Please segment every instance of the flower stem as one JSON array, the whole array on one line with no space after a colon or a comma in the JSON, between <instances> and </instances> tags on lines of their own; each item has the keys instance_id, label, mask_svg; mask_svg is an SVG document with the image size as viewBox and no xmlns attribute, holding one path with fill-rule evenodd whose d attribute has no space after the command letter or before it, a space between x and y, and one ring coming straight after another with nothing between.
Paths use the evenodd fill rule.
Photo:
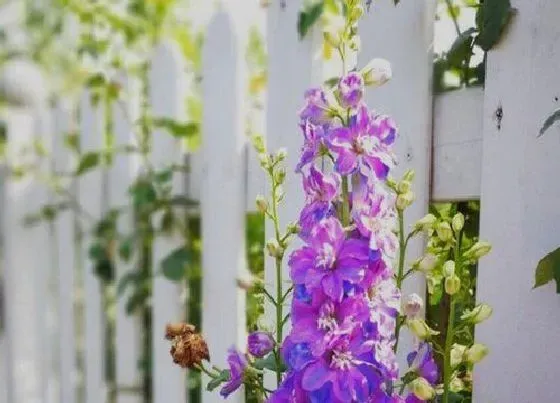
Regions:
<instances>
[{"instance_id":1,"label":"flower stem","mask_svg":"<svg viewBox=\"0 0 560 403\"><path fill-rule=\"evenodd\" d=\"M450 295L450 310L445 342L444 356L443 381L443 386L444 390L442 403L449 403L449 393L452 370L450 360L451 350L455 333L455 320L456 302L454 295ZM461 269L461 233L456 235L456 244L454 250L455 269L459 276L460 275Z\"/></svg>"},{"instance_id":2,"label":"flower stem","mask_svg":"<svg viewBox=\"0 0 560 403\"><path fill-rule=\"evenodd\" d=\"M350 222L350 209L349 190L348 177L343 175L342 180L342 223L344 227L348 226Z\"/></svg>"},{"instance_id":3,"label":"flower stem","mask_svg":"<svg viewBox=\"0 0 560 403\"><path fill-rule=\"evenodd\" d=\"M404 234L404 214L402 210L398 210L399 237L399 254L398 269L396 279L396 284L398 289L401 290L402 284L405 277L404 270L404 265L406 253L406 249L408 238L406 241ZM395 339L394 352L396 353L398 348L400 331L404 320L397 320L395 332Z\"/></svg>"}]
</instances>

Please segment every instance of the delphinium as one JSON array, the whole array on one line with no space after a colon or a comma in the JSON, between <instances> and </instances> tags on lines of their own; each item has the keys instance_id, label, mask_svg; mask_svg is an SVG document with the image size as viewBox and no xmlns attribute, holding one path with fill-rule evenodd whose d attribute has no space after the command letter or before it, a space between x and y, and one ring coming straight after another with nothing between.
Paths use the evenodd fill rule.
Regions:
<instances>
[{"instance_id":1,"label":"delphinium","mask_svg":"<svg viewBox=\"0 0 560 403\"><path fill-rule=\"evenodd\" d=\"M253 142L262 166L270 181L270 197L257 197L257 207L272 223L274 238L267 242L266 250L275 263L276 281L274 293L259 282L245 286L251 291L264 294L275 310L275 332L259 331L249 334L245 353L232 347L227 358L229 369L205 366L209 351L201 346L202 338L190 327L173 326L182 329L184 333L166 332L172 343L172 355L177 364L205 372L211 379L207 389L221 388L219 393L225 398L244 385L256 396L271 403L348 402L414 403L434 400L438 394L447 403L455 369L475 355L474 361L484 355L476 345L460 349L453 341L456 321L451 317L445 346L437 346L430 337L436 334L421 317L423 302L418 295L410 295L401 302L401 288L405 278L427 265L422 259L408 268L406 264L406 247L410 239L426 230L432 235L428 244L431 269L443 266L444 257L455 252L455 272L448 267L439 279L449 296L459 290L461 266L468 259L476 259L480 254L469 250L463 254L451 240L461 243L460 230L444 220L425 218L406 236L404 229L404 212L414 199L411 187L413 172L407 171L398 183L390 177L396 162L393 146L398 136L396 124L390 117L369 109L364 100L364 90L384 84L392 76L388 62L376 58L361 69L346 67L349 53L359 49L357 23L364 11L360 0L346 0L338 2L331 1L325 10L324 47L326 53L339 54L343 73L336 81L328 80L323 86L306 90L299 116L303 142L299 162L294 169L301 177L306 202L296 222L283 229L279 224L278 207L284 198L282 186L286 175L284 150L269 154L262 137L254 137ZM415 336L414 350L407 355L408 367L399 369L396 357L400 332L406 326ZM291 284L286 288L282 276L286 249L297 233L302 245L286 256ZM268 389L262 382L265 371L276 373L276 389ZM436 365L436 354L443 356L444 368L441 372ZM463 314L465 324L478 314L474 311ZM438 270L425 270L430 284ZM286 301L291 301L290 313L283 312ZM292 327L288 330L286 324L288 317Z\"/></svg>"}]
</instances>

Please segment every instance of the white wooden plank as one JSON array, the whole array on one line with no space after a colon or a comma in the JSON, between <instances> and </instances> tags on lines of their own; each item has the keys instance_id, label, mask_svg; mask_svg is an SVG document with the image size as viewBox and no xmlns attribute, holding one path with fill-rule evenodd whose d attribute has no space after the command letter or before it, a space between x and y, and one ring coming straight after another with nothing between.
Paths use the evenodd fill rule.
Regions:
<instances>
[{"instance_id":1,"label":"white wooden plank","mask_svg":"<svg viewBox=\"0 0 560 403\"><path fill-rule=\"evenodd\" d=\"M3 259L4 275L5 329L8 369L7 368L8 402L20 402L41 403L45 401L45 393L42 369L42 329L43 302L38 297L38 282L41 278L39 272L45 269L45 262L49 262L45 249L48 244L48 231L46 225L38 225L26 229L22 224L25 215L35 212L46 202L46 191L37 184L31 177L17 181L7 178L5 185L4 221L3 219L4 249ZM7 117L8 131L8 139L7 156L9 165L22 164L22 159L17 155L21 148L32 142L35 131L33 116L13 109Z\"/></svg>"},{"instance_id":2,"label":"white wooden plank","mask_svg":"<svg viewBox=\"0 0 560 403\"><path fill-rule=\"evenodd\" d=\"M141 388L141 377L138 364L141 356L142 336L140 318L136 315L128 315L126 311L127 295L118 296L115 329L115 371L115 379L117 390L117 403L139 403L142 399L139 391L135 389ZM139 172L139 157L135 154L124 154L120 153L115 158L109 172L109 205L114 207L119 206L126 206L130 207L118 218L118 232L123 235L128 236L134 232L134 213L130 204L129 188ZM134 140L133 125L138 117L138 104L139 86L137 81L123 76L118 80L122 91L127 94L126 101L119 101L113 106L115 141L115 147L119 149L127 145L136 144ZM134 270L139 270L134 258L127 262L117 254L115 264L117 285L129 273Z\"/></svg>"},{"instance_id":3,"label":"white wooden plank","mask_svg":"<svg viewBox=\"0 0 560 403\"><path fill-rule=\"evenodd\" d=\"M102 303L102 288L99 278L95 275L92 262L88 255L88 251L91 244L92 219L99 220L103 215L102 202L104 197L103 190L103 172L98 168L92 170L80 177L78 188L79 195L78 199L82 208L89 216L81 215L82 243L81 260L83 275L84 309L85 322L83 343L85 364L85 383L86 403L97 403L106 399L106 386L104 380L105 336ZM81 102L80 124L81 146L82 152L100 151L103 144L103 116L99 108L92 105L88 92L84 92Z\"/></svg>"},{"instance_id":4,"label":"white wooden plank","mask_svg":"<svg viewBox=\"0 0 560 403\"><path fill-rule=\"evenodd\" d=\"M244 349L245 339L245 305L244 294L236 285L237 279L246 269L245 232L245 160L244 155L246 144L242 103L244 89L241 71L244 67L239 52L237 35L229 15L225 12L218 12L209 24L203 52L203 64L204 78L202 90L204 108L203 119L203 147L204 163L201 198L203 286L203 328L214 363L225 367L227 350L233 345ZM205 402L219 402L223 399L215 392L204 391L203 397ZM238 402L245 401L239 392L230 398ZM216 119L216 111L220 111L220 119ZM224 306L228 313L224 315Z\"/></svg>"},{"instance_id":5,"label":"white wooden plank","mask_svg":"<svg viewBox=\"0 0 560 403\"><path fill-rule=\"evenodd\" d=\"M436 96L434 104L433 166L431 199L434 201L479 199L480 195L480 181L482 157L482 117L484 92L482 88L471 88L466 90L453 91Z\"/></svg>"},{"instance_id":6,"label":"white wooden plank","mask_svg":"<svg viewBox=\"0 0 560 403\"><path fill-rule=\"evenodd\" d=\"M476 332L478 341L487 344L491 354L474 369L474 402L512 402L521 403L558 401L556 370L560 361L560 350L557 346L560 329L560 301L553 284L533 291L534 270L540 258L559 246L560 212L558 208L560 189L557 178L560 171L560 139L558 126L554 127L541 138L537 138L539 129L546 116L558 107L560 80L557 67L560 62L560 51L558 47L560 2L553 0L515 1L511 3L518 11L504 39L488 55L484 109L484 124L481 194L481 220L480 237L494 245L491 254L481 260L478 272L477 299L493 306L494 314L488 321L478 326ZM502 106L501 125L496 118L496 111Z\"/></svg>"},{"instance_id":7,"label":"white wooden plank","mask_svg":"<svg viewBox=\"0 0 560 403\"><path fill-rule=\"evenodd\" d=\"M416 201L406 212L406 228L410 229L413 223L428 212L431 155L432 119L432 105L431 82L433 58L432 53L435 0L401 2L396 8L392 2L374 2L369 13L365 15L360 24L360 33L363 47L358 59L360 69L372 58L383 58L389 60L392 66L393 79L380 88L368 92L367 100L371 108L394 117L401 135L397 138L396 151L400 163L393 174L399 178L406 169L414 169L416 176L413 189L416 195ZM423 280L419 277L413 277L405 283L403 294L414 292L422 296L425 290ZM401 364L412 347L411 337L406 332L399 345L399 356ZM409 244L407 258L411 261L423 252L423 240L417 239Z\"/></svg>"},{"instance_id":8,"label":"white wooden plank","mask_svg":"<svg viewBox=\"0 0 560 403\"><path fill-rule=\"evenodd\" d=\"M76 357L74 301L75 273L76 268L75 233L74 229L75 217L71 210L60 212L54 224L55 240L55 247L56 291L58 295L58 332L56 341L57 345L54 350L57 354L57 363L60 379L59 401L63 403L72 403L76 401ZM63 146L64 137L72 128L72 109L61 101L56 106L54 112L54 131L52 139L52 153L54 161L54 170L60 172L67 172L74 161L70 157L70 152ZM63 183L63 186L68 186L71 194L75 197L75 185L70 183Z\"/></svg>"},{"instance_id":9,"label":"white wooden plank","mask_svg":"<svg viewBox=\"0 0 560 403\"><path fill-rule=\"evenodd\" d=\"M153 269L154 275L152 303L152 359L153 399L154 403L185 402L186 396L185 373L174 364L169 354L169 343L164 338L165 325L170 322L183 320L184 316L184 302L181 298L181 286L170 282L161 275L160 266L162 259L177 248L183 246L184 240L178 235L168 238L157 237L153 244ZM164 43L157 48L153 56L150 77L150 97L154 117L165 117L179 119L184 119L183 107L185 100L185 84L182 79L184 68L180 53L170 43ZM182 163L184 154L180 142L164 131L157 130L153 132L152 162L155 169L163 169L173 163ZM184 177L176 174L173 181L174 194L182 194L185 190ZM154 225L161 221L156 219Z\"/></svg>"}]
</instances>

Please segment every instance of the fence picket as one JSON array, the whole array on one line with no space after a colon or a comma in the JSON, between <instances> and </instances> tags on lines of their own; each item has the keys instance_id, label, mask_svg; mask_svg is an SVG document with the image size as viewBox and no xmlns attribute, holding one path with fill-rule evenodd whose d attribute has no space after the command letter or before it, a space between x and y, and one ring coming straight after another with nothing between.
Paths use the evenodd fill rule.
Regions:
<instances>
[{"instance_id":1,"label":"fence picket","mask_svg":"<svg viewBox=\"0 0 560 403\"><path fill-rule=\"evenodd\" d=\"M28 177L18 181L8 176L5 181L5 193L3 231L4 302L7 363L8 402L26 402L41 403L45 401L45 384L43 340L44 301L39 298L45 294L39 289L45 285L40 283L42 278L40 271L48 272L48 249L49 240L47 227L40 224L27 228L22 225L26 215L36 213L47 201L47 193L34 178ZM11 110L7 118L8 145L6 154L9 166L21 166L23 161L20 155L21 149L32 143L36 132L34 117L29 111ZM32 160L27 163L37 162Z\"/></svg>"},{"instance_id":2,"label":"fence picket","mask_svg":"<svg viewBox=\"0 0 560 403\"><path fill-rule=\"evenodd\" d=\"M55 267L57 271L58 311L59 327L56 353L58 353L58 367L60 375L60 397L58 401L65 403L72 403L76 401L76 353L74 303L76 262L75 215L71 210L60 211L53 224L55 236ZM54 171L64 172L69 170L71 165L76 161L71 161L70 154L63 145L64 137L72 128L72 111L62 101L57 103L54 112L54 131L52 139L52 153L54 160ZM75 183L71 183L69 191L74 198L76 193Z\"/></svg>"},{"instance_id":3,"label":"fence picket","mask_svg":"<svg viewBox=\"0 0 560 403\"><path fill-rule=\"evenodd\" d=\"M169 342L164 339L165 325L170 322L183 320L185 316L184 300L181 296L182 287L171 282L162 276L160 265L163 259L176 249L184 246L182 237L175 234L168 238L156 237L153 244L153 255L152 262L154 278L153 283L152 310L152 347L153 401L157 403L178 402L186 402L185 374L173 363L169 353ZM150 99L154 116L158 118L163 117L177 119L184 119L183 107L185 102L185 83L181 81L184 69L182 57L176 48L168 43L163 43L154 51L150 74ZM169 168L170 164L183 164L185 156L179 140L172 137L170 133L160 129L153 132L152 162L155 169ZM185 193L185 176L175 173L173 179L173 187L180 195ZM160 220L156 219L153 226L160 226ZM184 211L179 210L174 219L180 219L178 215Z\"/></svg>"},{"instance_id":4,"label":"fence picket","mask_svg":"<svg viewBox=\"0 0 560 403\"><path fill-rule=\"evenodd\" d=\"M360 35L363 39L362 51L359 57L359 67L363 67L371 58L385 58L392 63L393 79L387 84L379 88L368 92L369 106L377 111L391 115L397 123L400 135L396 148L399 164L393 176L401 175L407 169L414 169L416 175L413 188L416 195L416 201L406 212L406 229L428 212L430 180L432 121L432 96L430 83L432 74L432 50L435 0L415 2L402 2L397 8L390 2L374 3L360 24ZM425 291L423 279L418 276L407 281L404 288L403 295L414 292L423 297ZM423 252L423 241L415 240L409 244L407 258L411 261ZM412 348L412 339L406 335L399 346L400 352L409 352ZM399 361L404 364L404 354Z\"/></svg>"},{"instance_id":5,"label":"fence picket","mask_svg":"<svg viewBox=\"0 0 560 403\"><path fill-rule=\"evenodd\" d=\"M242 60L238 54L238 40L230 16L222 11L214 15L209 25L203 51L203 64L205 73L202 89L204 107L203 118L203 148L204 162L201 198L203 289L203 328L213 358L218 366L224 366L227 349L234 345L242 348L245 332L245 296L236 284L238 277L246 271L245 230L245 161L244 154L246 143L242 115L243 82L241 78ZM203 397L205 402L218 402L222 400L218 394L205 391ZM235 402L243 400L238 392ZM218 112L221 118L215 117Z\"/></svg>"},{"instance_id":6,"label":"fence picket","mask_svg":"<svg viewBox=\"0 0 560 403\"><path fill-rule=\"evenodd\" d=\"M136 313L128 315L126 310L128 291L122 295L117 295L117 308L115 326L115 380L117 391L117 403L137 403L142 401L141 375L138 368L141 355L141 332L140 319ZM136 154L120 153L115 156L108 175L110 206L126 206L127 210L119 217L117 225L119 234L129 236L134 230L134 213L130 204L129 189L139 170L139 159ZM138 117L138 84L135 80L123 76L118 78L122 91L127 94L128 102L116 103L113 108L114 119L115 145L117 149L133 144L133 126ZM134 257L128 261L121 258L120 254L116 254L115 260L117 290L122 281L134 271L139 269Z\"/></svg>"},{"instance_id":7,"label":"fence picket","mask_svg":"<svg viewBox=\"0 0 560 403\"><path fill-rule=\"evenodd\" d=\"M83 340L85 380L85 393L86 403L98 403L106 400L106 387L104 377L106 351L105 346L105 325L103 308L102 285L100 280L94 271L93 263L89 256L89 249L92 243L92 234L93 224L103 216L103 201L105 194L103 185L104 173L98 169L94 169L80 176L78 187L78 198L81 208L84 212L80 214L81 234L81 253L80 258L83 283L83 313L85 320L83 331ZM99 107L92 104L88 91L82 95L80 119L80 144L82 153L101 151L103 146L103 124L104 118Z\"/></svg>"}]
</instances>

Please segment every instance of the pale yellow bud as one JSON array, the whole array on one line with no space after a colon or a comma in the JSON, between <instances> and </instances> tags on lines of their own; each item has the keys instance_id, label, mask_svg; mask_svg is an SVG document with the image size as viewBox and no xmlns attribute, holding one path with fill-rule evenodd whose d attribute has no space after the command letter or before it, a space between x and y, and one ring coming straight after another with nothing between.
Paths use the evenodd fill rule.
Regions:
<instances>
[{"instance_id":1,"label":"pale yellow bud","mask_svg":"<svg viewBox=\"0 0 560 403\"><path fill-rule=\"evenodd\" d=\"M444 276L444 277L448 278L449 277L453 277L455 274L455 262L450 260L449 260L444 263L442 271Z\"/></svg>"},{"instance_id":2,"label":"pale yellow bud","mask_svg":"<svg viewBox=\"0 0 560 403\"><path fill-rule=\"evenodd\" d=\"M371 86L375 87L380 86L390 80L392 76L391 65L387 60L383 59L372 59L360 72L364 80L364 84L367 86Z\"/></svg>"},{"instance_id":3,"label":"pale yellow bud","mask_svg":"<svg viewBox=\"0 0 560 403\"><path fill-rule=\"evenodd\" d=\"M434 215L430 213L425 216L418 221L417 221L415 225L415 229L420 230L427 231L433 228L434 224L436 223L437 219Z\"/></svg>"},{"instance_id":4,"label":"pale yellow bud","mask_svg":"<svg viewBox=\"0 0 560 403\"><path fill-rule=\"evenodd\" d=\"M444 284L446 293L450 295L453 295L457 293L460 289L461 283L460 278L456 276L451 276L453 277L447 277Z\"/></svg>"},{"instance_id":5,"label":"pale yellow bud","mask_svg":"<svg viewBox=\"0 0 560 403\"><path fill-rule=\"evenodd\" d=\"M485 241L477 241L471 248L464 253L465 257L469 258L478 259L488 254L491 250L491 244Z\"/></svg>"},{"instance_id":6,"label":"pale yellow bud","mask_svg":"<svg viewBox=\"0 0 560 403\"><path fill-rule=\"evenodd\" d=\"M256 198L256 202L257 210L262 213L266 213L268 209L268 203L264 197L265 196L259 195Z\"/></svg>"},{"instance_id":7,"label":"pale yellow bud","mask_svg":"<svg viewBox=\"0 0 560 403\"><path fill-rule=\"evenodd\" d=\"M459 365L464 361L465 353L467 349L466 345L454 344L451 349L450 354L450 363L452 368L453 368Z\"/></svg>"},{"instance_id":8,"label":"pale yellow bud","mask_svg":"<svg viewBox=\"0 0 560 403\"><path fill-rule=\"evenodd\" d=\"M426 255L422 257L418 263L418 269L424 273L428 273L432 271L435 267L437 263L437 256L434 255L430 253L427 253Z\"/></svg>"},{"instance_id":9,"label":"pale yellow bud","mask_svg":"<svg viewBox=\"0 0 560 403\"><path fill-rule=\"evenodd\" d=\"M489 352L489 348L482 344L477 343L470 347L466 354L467 361L472 364L475 364L479 362L487 356Z\"/></svg>"},{"instance_id":10,"label":"pale yellow bud","mask_svg":"<svg viewBox=\"0 0 560 403\"><path fill-rule=\"evenodd\" d=\"M459 212L460 213L455 214L455 215L452 220L452 227L455 232L459 232L463 229L465 222L465 218L463 214Z\"/></svg>"},{"instance_id":11,"label":"pale yellow bud","mask_svg":"<svg viewBox=\"0 0 560 403\"><path fill-rule=\"evenodd\" d=\"M474 324L478 324L484 321L490 317L492 313L492 309L489 305L485 304L480 304L476 306L471 310L466 310L461 317L461 319L470 323Z\"/></svg>"},{"instance_id":12,"label":"pale yellow bud","mask_svg":"<svg viewBox=\"0 0 560 403\"><path fill-rule=\"evenodd\" d=\"M444 221L445 222L441 222L436 225L436 231L438 236L441 241L446 242L450 241L453 237L453 233L451 227L449 223Z\"/></svg>"},{"instance_id":13,"label":"pale yellow bud","mask_svg":"<svg viewBox=\"0 0 560 403\"><path fill-rule=\"evenodd\" d=\"M427 339L434 335L440 334L436 331L435 331L429 327L425 321L421 319L413 319L407 321L407 325L412 333L420 339Z\"/></svg>"},{"instance_id":14,"label":"pale yellow bud","mask_svg":"<svg viewBox=\"0 0 560 403\"><path fill-rule=\"evenodd\" d=\"M409 191L406 193L398 195L397 199L396 204L397 209L402 210L406 209L406 208L412 204L415 198L415 194L413 192Z\"/></svg>"},{"instance_id":15,"label":"pale yellow bud","mask_svg":"<svg viewBox=\"0 0 560 403\"><path fill-rule=\"evenodd\" d=\"M434 389L426 379L421 377L418 377L412 381L409 385L411 390L415 396L421 400L430 400L434 398L436 393Z\"/></svg>"}]
</instances>

